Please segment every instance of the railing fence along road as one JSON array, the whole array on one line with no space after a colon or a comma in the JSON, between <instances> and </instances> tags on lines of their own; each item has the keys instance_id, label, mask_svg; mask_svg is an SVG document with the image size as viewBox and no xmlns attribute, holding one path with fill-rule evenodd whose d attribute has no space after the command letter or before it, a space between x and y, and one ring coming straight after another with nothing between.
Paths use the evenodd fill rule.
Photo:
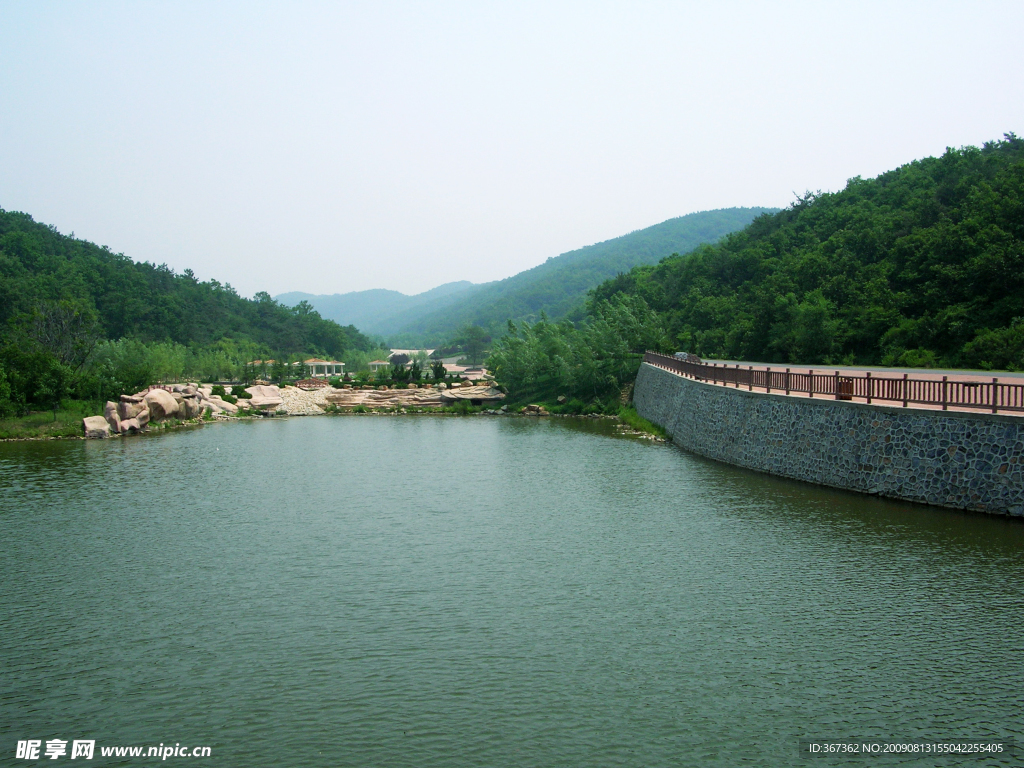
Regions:
<instances>
[{"instance_id":1,"label":"railing fence along road","mask_svg":"<svg viewBox=\"0 0 1024 768\"><path fill-rule=\"evenodd\" d=\"M993 377L992 382L948 380L947 375L939 379L911 379L906 373L900 378L877 376L869 372L863 375L811 370L800 372L783 369L745 367L691 362L675 357L649 351L644 354L644 362L695 380L730 386L762 389L768 392L808 394L812 398L816 396L832 397L837 400L865 399L869 404L875 401L902 403L903 408L913 404L933 406L982 409L997 413L1001 411L1024 411L1024 384L1006 384Z\"/></svg>"}]
</instances>

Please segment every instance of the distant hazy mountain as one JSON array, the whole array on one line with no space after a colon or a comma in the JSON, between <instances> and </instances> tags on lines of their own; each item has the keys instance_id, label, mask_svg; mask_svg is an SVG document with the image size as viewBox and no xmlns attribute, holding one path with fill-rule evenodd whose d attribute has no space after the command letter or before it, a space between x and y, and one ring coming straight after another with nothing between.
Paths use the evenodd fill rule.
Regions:
<instances>
[{"instance_id":1,"label":"distant hazy mountain","mask_svg":"<svg viewBox=\"0 0 1024 768\"><path fill-rule=\"evenodd\" d=\"M412 297L390 290L375 290L328 296L293 293L278 295L277 300L290 306L306 299L323 317L359 327L365 333L388 336L393 342L406 345L437 344L447 341L457 329L471 322L494 332L501 332L508 319L535 321L543 310L551 319L560 319L582 304L587 292L608 279L639 265L654 264L674 253L686 253L705 243L712 243L729 233L743 228L760 215L779 210L767 208L731 208L688 214L620 237L549 258L545 263L503 280L477 285L466 282L450 283Z\"/></svg>"},{"instance_id":2,"label":"distant hazy mountain","mask_svg":"<svg viewBox=\"0 0 1024 768\"><path fill-rule=\"evenodd\" d=\"M350 318L343 324L355 326L370 334L387 335L405 324L407 316L437 310L457 300L460 294L480 286L467 281L459 281L442 285L425 292L411 296L393 290L377 289L330 295L316 295L299 292L292 292L279 295L274 298L287 306L294 306L305 299L326 319Z\"/></svg>"}]
</instances>

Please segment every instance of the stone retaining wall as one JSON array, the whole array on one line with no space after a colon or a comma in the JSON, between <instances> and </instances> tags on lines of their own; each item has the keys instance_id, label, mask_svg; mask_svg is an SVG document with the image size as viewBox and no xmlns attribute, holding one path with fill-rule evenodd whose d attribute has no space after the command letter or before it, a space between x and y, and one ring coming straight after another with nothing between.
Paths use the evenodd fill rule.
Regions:
<instances>
[{"instance_id":1,"label":"stone retaining wall","mask_svg":"<svg viewBox=\"0 0 1024 768\"><path fill-rule=\"evenodd\" d=\"M768 473L834 487L948 507L1024 517L1024 418L997 415L919 410L750 392L694 381L645 363L641 365L633 395L638 414L665 428L677 445L706 457Z\"/></svg>"}]
</instances>

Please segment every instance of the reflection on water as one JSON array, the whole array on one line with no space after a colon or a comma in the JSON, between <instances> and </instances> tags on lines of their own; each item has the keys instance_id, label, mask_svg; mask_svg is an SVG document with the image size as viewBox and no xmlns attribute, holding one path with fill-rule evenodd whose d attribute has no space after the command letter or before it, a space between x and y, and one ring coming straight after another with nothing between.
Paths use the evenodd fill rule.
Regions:
<instances>
[{"instance_id":1,"label":"reflection on water","mask_svg":"<svg viewBox=\"0 0 1024 768\"><path fill-rule=\"evenodd\" d=\"M236 423L126 440L0 444L0 665L0 724L4 751L25 738L95 738L98 744L198 743L213 746L214 764L361 766L786 765L796 761L799 738L934 739L1022 736L1024 524L861 496L768 477L701 459L668 446L611 436L611 424L597 420L367 416Z\"/></svg>"}]
</instances>

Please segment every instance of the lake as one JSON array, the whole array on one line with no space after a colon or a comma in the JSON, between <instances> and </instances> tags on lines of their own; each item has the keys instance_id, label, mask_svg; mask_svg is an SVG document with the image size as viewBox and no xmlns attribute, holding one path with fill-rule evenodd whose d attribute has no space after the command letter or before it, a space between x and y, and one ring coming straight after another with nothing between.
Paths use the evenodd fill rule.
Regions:
<instances>
[{"instance_id":1,"label":"lake","mask_svg":"<svg viewBox=\"0 0 1024 768\"><path fill-rule=\"evenodd\" d=\"M799 762L799 739L910 741L1024 737L1024 524L879 499L763 476L689 455L673 446L614 436L612 423L597 420L370 415L238 422L109 441L0 443L0 754L12 762L18 740L95 739L95 765L150 764L154 761L99 756L100 745L204 745L213 750L202 766L780 766ZM1017 765L1007 757L905 758L903 765ZM898 761L860 757L836 764Z\"/></svg>"}]
</instances>

